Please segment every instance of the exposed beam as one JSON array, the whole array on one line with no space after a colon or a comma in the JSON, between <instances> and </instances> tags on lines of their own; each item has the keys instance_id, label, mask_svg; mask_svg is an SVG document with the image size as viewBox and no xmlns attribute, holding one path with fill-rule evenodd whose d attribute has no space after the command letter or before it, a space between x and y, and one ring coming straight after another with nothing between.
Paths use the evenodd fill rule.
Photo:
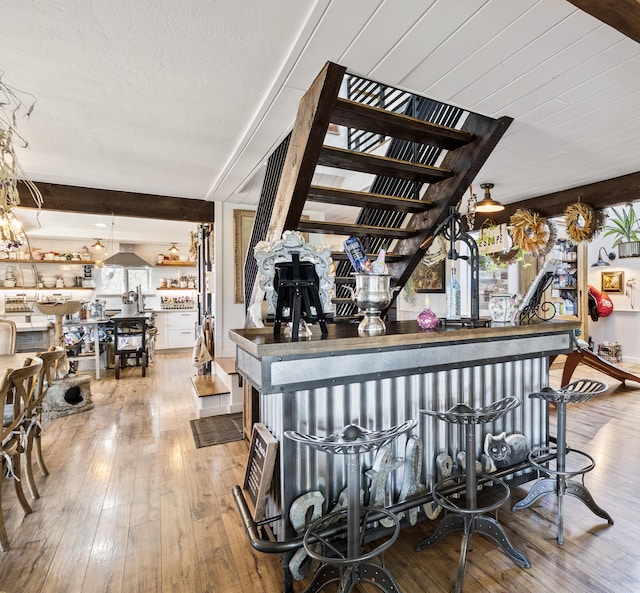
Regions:
<instances>
[{"instance_id":1,"label":"exposed beam","mask_svg":"<svg viewBox=\"0 0 640 593\"><path fill-rule=\"evenodd\" d=\"M44 183L35 183L42 194L44 201L43 209L59 211L153 219L169 220L200 223L214 222L214 203L203 200L147 194ZM20 191L21 206L27 208L37 208L35 203L25 188Z\"/></svg>"},{"instance_id":2,"label":"exposed beam","mask_svg":"<svg viewBox=\"0 0 640 593\"><path fill-rule=\"evenodd\" d=\"M505 204L505 210L491 215L476 214L477 219L476 228L487 218L497 223L508 222L511 215L519 208L523 208L533 210L546 217L561 216L568 205L581 201L597 209L601 209L634 201L640 199L640 171L615 178L548 194L515 203Z\"/></svg>"},{"instance_id":3,"label":"exposed beam","mask_svg":"<svg viewBox=\"0 0 640 593\"><path fill-rule=\"evenodd\" d=\"M626 36L640 43L640 2L637 0L569 0L569 2L578 8L612 27Z\"/></svg>"}]
</instances>

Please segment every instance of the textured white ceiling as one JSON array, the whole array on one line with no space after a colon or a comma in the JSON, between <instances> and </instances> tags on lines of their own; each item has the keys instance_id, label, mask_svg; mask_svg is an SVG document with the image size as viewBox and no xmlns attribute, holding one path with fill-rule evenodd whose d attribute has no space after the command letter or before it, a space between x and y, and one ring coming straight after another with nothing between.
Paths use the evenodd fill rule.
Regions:
<instances>
[{"instance_id":1,"label":"textured white ceiling","mask_svg":"<svg viewBox=\"0 0 640 593\"><path fill-rule=\"evenodd\" d=\"M475 181L495 182L494 198L511 202L640 170L640 45L562 0L265 0L192 0L183 4L167 0L65 0L31 1L1 0L0 68L7 83L36 95L38 102L30 121L20 122L20 130L31 145L19 155L30 178L56 183L253 204L260 194L252 179L292 124L300 97L328 59L346 66L350 71L492 116L510 115L515 121Z\"/></svg>"}]
</instances>

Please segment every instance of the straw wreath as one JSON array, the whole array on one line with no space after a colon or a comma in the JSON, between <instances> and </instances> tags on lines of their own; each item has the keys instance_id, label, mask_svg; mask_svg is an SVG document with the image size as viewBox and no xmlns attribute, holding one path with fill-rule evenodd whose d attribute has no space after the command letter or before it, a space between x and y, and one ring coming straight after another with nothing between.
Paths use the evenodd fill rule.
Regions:
<instances>
[{"instance_id":1,"label":"straw wreath","mask_svg":"<svg viewBox=\"0 0 640 593\"><path fill-rule=\"evenodd\" d=\"M573 243L577 244L583 241L591 241L595 234L602 225L602 215L599 215L592 207L584 203L578 202L567 206L564 213L567 233L570 239Z\"/></svg>"},{"instance_id":2,"label":"straw wreath","mask_svg":"<svg viewBox=\"0 0 640 593\"><path fill-rule=\"evenodd\" d=\"M548 219L543 217L538 213L524 209L518 209L510 218L509 226L511 236L515 245L525 252L537 257L543 256L550 252L556 242L557 236L557 229L554 223Z\"/></svg>"}]
</instances>

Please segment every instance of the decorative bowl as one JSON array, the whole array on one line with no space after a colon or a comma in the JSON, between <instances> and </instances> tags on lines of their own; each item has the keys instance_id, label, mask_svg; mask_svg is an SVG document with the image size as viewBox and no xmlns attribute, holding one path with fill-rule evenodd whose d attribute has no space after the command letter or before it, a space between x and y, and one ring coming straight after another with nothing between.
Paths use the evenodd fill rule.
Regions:
<instances>
[{"instance_id":1,"label":"decorative bowl","mask_svg":"<svg viewBox=\"0 0 640 593\"><path fill-rule=\"evenodd\" d=\"M58 315L62 316L67 315L71 315L79 311L82 305L82 301L65 301L63 302L48 303L38 302L36 304L37 308L45 315Z\"/></svg>"}]
</instances>

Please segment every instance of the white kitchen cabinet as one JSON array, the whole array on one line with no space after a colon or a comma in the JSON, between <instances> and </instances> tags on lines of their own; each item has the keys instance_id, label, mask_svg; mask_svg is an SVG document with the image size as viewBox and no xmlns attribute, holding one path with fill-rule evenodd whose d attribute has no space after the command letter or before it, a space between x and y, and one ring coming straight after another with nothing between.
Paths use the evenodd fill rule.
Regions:
<instances>
[{"instance_id":1,"label":"white kitchen cabinet","mask_svg":"<svg viewBox=\"0 0 640 593\"><path fill-rule=\"evenodd\" d=\"M155 317L155 323L157 330L156 342L155 347L157 350L193 347L196 337L197 311L175 310L168 310L164 311L157 311Z\"/></svg>"}]
</instances>

